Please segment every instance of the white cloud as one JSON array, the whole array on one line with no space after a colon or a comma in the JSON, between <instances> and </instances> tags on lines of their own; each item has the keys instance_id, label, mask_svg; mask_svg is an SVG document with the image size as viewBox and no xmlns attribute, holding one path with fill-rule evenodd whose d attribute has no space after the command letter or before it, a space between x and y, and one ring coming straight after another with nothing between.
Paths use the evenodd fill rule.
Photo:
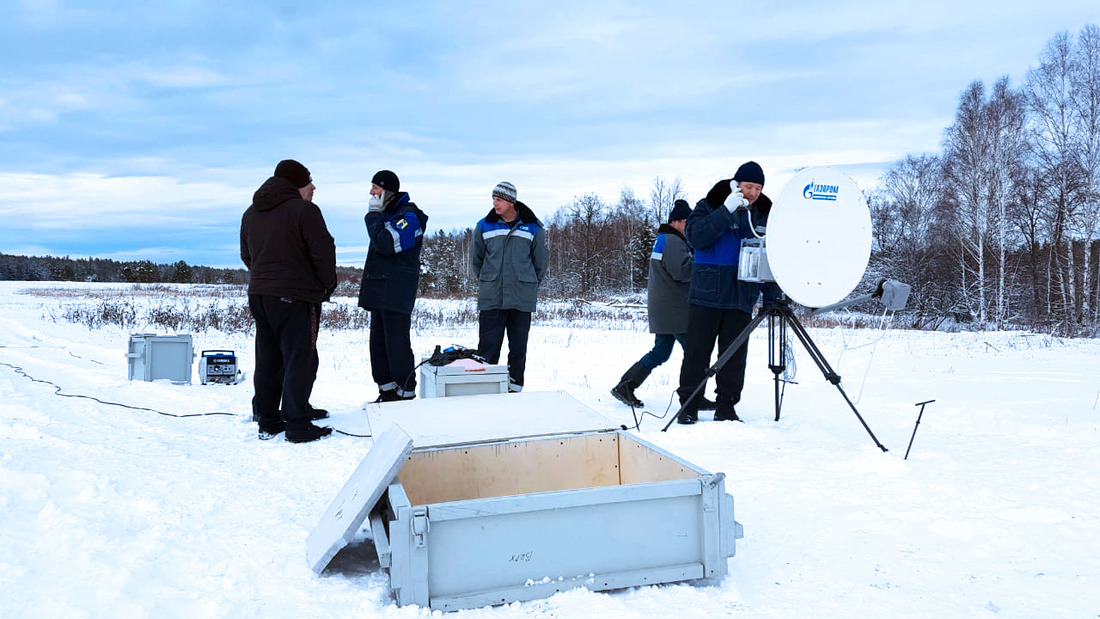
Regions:
<instances>
[{"instance_id":1,"label":"white cloud","mask_svg":"<svg viewBox=\"0 0 1100 619\"><path fill-rule=\"evenodd\" d=\"M96 174L81 173L60 175L0 173L0 186L7 188L0 198L0 217L10 220L12 225L33 234L58 229L69 231L75 228L125 230L171 226L199 226L210 222L215 215L240 202L232 197L238 188L210 182L185 182L171 177L112 177Z\"/></svg>"},{"instance_id":2,"label":"white cloud","mask_svg":"<svg viewBox=\"0 0 1100 619\"><path fill-rule=\"evenodd\" d=\"M227 84L232 81L229 77L206 67L198 66L179 65L175 66L153 67L141 67L133 69L133 79L154 86L166 88L179 89L207 88Z\"/></svg>"},{"instance_id":3,"label":"white cloud","mask_svg":"<svg viewBox=\"0 0 1100 619\"><path fill-rule=\"evenodd\" d=\"M437 228L469 227L488 210L488 192L496 182L508 178L543 218L587 191L614 203L625 184L645 198L654 177L680 178L694 199L747 158L764 164L771 193L798 167L828 164L850 168L865 189L874 184L876 171L909 153L934 152L968 81L1023 73L1050 37L1062 28L1075 32L1096 15L1092 3L1055 0L1038 5L1021 1L962 3L933 0L914 7L852 0L833 3L605 2L563 0L550 6L492 1L472 5L420 0L388 5L273 5L258 2L66 3L22 1L0 28L0 50L19 55L5 64L0 96L0 184L0 213L16 232L0 231L2 243L43 247L78 224L101 235L204 229L203 242L232 248L240 214L279 158L297 157L313 170L321 203L344 256L363 250L362 213L368 178L378 168L394 169ZM181 247L195 241L181 232Z\"/></svg>"}]
</instances>

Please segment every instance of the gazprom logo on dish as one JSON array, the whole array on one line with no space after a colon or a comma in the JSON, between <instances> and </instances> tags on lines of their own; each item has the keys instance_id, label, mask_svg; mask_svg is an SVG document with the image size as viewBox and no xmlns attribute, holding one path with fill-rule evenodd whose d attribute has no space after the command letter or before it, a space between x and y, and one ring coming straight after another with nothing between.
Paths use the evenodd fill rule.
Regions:
<instances>
[{"instance_id":1,"label":"gazprom logo on dish","mask_svg":"<svg viewBox=\"0 0 1100 619\"><path fill-rule=\"evenodd\" d=\"M812 181L803 189L803 194L806 199L815 200L836 201L839 193L839 186L835 185L816 184Z\"/></svg>"}]
</instances>

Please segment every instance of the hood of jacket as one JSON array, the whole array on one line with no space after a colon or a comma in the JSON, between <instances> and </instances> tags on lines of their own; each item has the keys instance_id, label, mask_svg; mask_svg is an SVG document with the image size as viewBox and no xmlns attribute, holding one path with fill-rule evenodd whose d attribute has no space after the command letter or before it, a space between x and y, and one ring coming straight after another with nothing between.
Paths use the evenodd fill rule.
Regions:
<instances>
[{"instance_id":1,"label":"hood of jacket","mask_svg":"<svg viewBox=\"0 0 1100 619\"><path fill-rule=\"evenodd\" d=\"M421 229L426 229L428 217L416 204L412 202L407 192L397 192L393 197L385 206L383 213L386 214L395 213L403 209L413 210L419 218L421 222Z\"/></svg>"},{"instance_id":2,"label":"hood of jacket","mask_svg":"<svg viewBox=\"0 0 1100 619\"><path fill-rule=\"evenodd\" d=\"M712 187L705 199L712 208L722 207L726 199L731 193L730 183L732 179L720 181ZM770 213L772 202L765 194L761 193L758 199L749 207L766 216Z\"/></svg>"},{"instance_id":3,"label":"hood of jacket","mask_svg":"<svg viewBox=\"0 0 1100 619\"><path fill-rule=\"evenodd\" d=\"M280 177L272 176L260 186L254 194L253 199L253 206L260 211L269 211L291 199L301 199L301 195L296 187L289 181Z\"/></svg>"},{"instance_id":4,"label":"hood of jacket","mask_svg":"<svg viewBox=\"0 0 1100 619\"><path fill-rule=\"evenodd\" d=\"M515 205L519 223L534 223L541 224L531 209L521 201L517 201ZM496 213L495 209L491 209L485 218L486 222L496 223L502 220L501 216Z\"/></svg>"}]
</instances>

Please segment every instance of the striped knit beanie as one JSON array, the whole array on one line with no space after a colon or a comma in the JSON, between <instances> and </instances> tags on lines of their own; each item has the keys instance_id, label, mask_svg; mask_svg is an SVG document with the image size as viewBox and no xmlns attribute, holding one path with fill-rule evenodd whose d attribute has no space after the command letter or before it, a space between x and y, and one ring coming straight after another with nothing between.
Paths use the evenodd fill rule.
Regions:
<instances>
[{"instance_id":1,"label":"striped knit beanie","mask_svg":"<svg viewBox=\"0 0 1100 619\"><path fill-rule=\"evenodd\" d=\"M500 198L514 204L517 202L517 191L515 187L511 182L503 181L493 189L492 196L494 198Z\"/></svg>"}]
</instances>

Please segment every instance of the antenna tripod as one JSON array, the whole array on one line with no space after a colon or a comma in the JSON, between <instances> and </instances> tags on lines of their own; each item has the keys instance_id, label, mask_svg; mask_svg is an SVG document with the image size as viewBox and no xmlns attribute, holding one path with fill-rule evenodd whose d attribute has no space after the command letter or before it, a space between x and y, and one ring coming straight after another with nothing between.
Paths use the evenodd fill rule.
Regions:
<instances>
[{"instance_id":1,"label":"antenna tripod","mask_svg":"<svg viewBox=\"0 0 1100 619\"><path fill-rule=\"evenodd\" d=\"M731 343L713 365L706 372L704 378L662 430L666 432L671 425L704 388L708 379L714 376L718 371L747 340L753 331L766 317L769 321L769 336L774 339L777 329L780 340L779 347L779 360L776 364L774 341L770 342L769 357L769 367L775 375L776 421L780 418L779 376L785 369L782 355L786 345L786 327L790 327L827 380L835 386L875 444L884 452L889 451L878 440L840 384L841 377L834 371L795 315L787 301L767 303Z\"/></svg>"}]
</instances>

